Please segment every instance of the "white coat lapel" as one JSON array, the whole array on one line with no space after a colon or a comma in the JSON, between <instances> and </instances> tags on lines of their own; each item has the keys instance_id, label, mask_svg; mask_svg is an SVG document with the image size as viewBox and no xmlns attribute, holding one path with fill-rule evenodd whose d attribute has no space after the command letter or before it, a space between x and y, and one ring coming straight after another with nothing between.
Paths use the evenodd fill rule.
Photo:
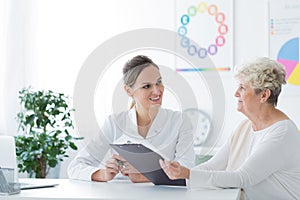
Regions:
<instances>
[{"instance_id":1,"label":"white coat lapel","mask_svg":"<svg viewBox=\"0 0 300 200\"><path fill-rule=\"evenodd\" d=\"M168 113L167 112L165 109L159 108L159 110L149 130L147 136L147 138L150 138L158 134L162 131L163 128L166 123Z\"/></svg>"}]
</instances>

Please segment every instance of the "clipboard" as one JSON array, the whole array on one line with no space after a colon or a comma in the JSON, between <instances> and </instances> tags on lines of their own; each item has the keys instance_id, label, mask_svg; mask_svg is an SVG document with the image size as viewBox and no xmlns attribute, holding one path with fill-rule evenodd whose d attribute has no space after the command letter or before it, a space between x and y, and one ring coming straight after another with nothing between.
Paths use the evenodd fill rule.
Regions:
<instances>
[{"instance_id":1,"label":"clipboard","mask_svg":"<svg viewBox=\"0 0 300 200\"><path fill-rule=\"evenodd\" d=\"M141 144L135 144L129 143L131 144L110 144L111 147L117 152L128 162L134 167L150 181L155 185L167 185L182 186L186 186L186 182L185 179L183 179L171 180L165 173L161 167L159 163L159 159L164 159L162 156L150 149Z\"/></svg>"}]
</instances>

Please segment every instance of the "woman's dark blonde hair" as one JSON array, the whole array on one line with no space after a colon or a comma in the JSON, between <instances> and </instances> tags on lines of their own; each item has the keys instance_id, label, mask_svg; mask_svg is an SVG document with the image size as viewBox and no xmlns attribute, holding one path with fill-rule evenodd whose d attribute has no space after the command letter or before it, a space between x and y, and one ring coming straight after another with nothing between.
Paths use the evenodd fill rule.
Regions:
<instances>
[{"instance_id":1,"label":"woman's dark blonde hair","mask_svg":"<svg viewBox=\"0 0 300 200\"><path fill-rule=\"evenodd\" d=\"M136 82L137 79L140 74L146 67L153 66L159 69L159 68L151 59L146 56L142 55L139 55L134 57L126 63L125 64L123 68L123 83L129 87L131 87L132 88ZM135 102L132 102L130 108L132 108L135 104Z\"/></svg>"}]
</instances>

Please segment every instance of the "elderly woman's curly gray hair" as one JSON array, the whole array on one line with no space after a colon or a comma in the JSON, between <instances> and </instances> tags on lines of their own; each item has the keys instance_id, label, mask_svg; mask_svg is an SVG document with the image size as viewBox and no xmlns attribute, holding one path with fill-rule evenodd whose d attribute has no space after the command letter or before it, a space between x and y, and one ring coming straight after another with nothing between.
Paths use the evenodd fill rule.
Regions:
<instances>
[{"instance_id":1,"label":"elderly woman's curly gray hair","mask_svg":"<svg viewBox=\"0 0 300 200\"><path fill-rule=\"evenodd\" d=\"M271 90L271 94L267 101L267 102L276 106L277 104L278 98L281 91L281 86L286 83L286 74L285 69L283 65L271 59L264 57L255 59L254 61L245 64L238 68L235 72L234 77L243 83L250 83L256 94L258 94L263 91L267 89Z\"/></svg>"}]
</instances>

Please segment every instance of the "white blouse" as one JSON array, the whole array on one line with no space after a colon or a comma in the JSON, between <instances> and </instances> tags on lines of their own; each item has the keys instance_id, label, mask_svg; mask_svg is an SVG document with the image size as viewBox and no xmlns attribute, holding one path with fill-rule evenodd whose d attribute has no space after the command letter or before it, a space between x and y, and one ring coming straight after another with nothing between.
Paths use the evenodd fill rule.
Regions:
<instances>
[{"instance_id":1,"label":"white blouse","mask_svg":"<svg viewBox=\"0 0 300 200\"><path fill-rule=\"evenodd\" d=\"M182 114L181 112L160 108L147 134L146 138L144 138L138 134L136 115L136 111L135 108L131 109L131 110L112 115L107 118L99 133L92 139L90 143L85 146L68 166L68 172L69 178L85 180L91 180L91 176L95 171L105 168L105 161L110 158L116 152L108 145L112 143L140 143L158 152L169 160L174 160L178 161L183 165L187 167L194 167L195 156L193 146L193 139L192 124L188 116Z\"/></svg>"},{"instance_id":2,"label":"white blouse","mask_svg":"<svg viewBox=\"0 0 300 200\"><path fill-rule=\"evenodd\" d=\"M207 162L192 169L190 175L189 188L192 190L204 188L216 189L219 188L243 188L246 198L258 200L263 199L300 199L300 135L294 123L290 120L283 120L276 123L265 129L258 131L253 131L250 122L247 120L242 123L233 135L233 136L218 152L212 159Z\"/></svg>"}]
</instances>

